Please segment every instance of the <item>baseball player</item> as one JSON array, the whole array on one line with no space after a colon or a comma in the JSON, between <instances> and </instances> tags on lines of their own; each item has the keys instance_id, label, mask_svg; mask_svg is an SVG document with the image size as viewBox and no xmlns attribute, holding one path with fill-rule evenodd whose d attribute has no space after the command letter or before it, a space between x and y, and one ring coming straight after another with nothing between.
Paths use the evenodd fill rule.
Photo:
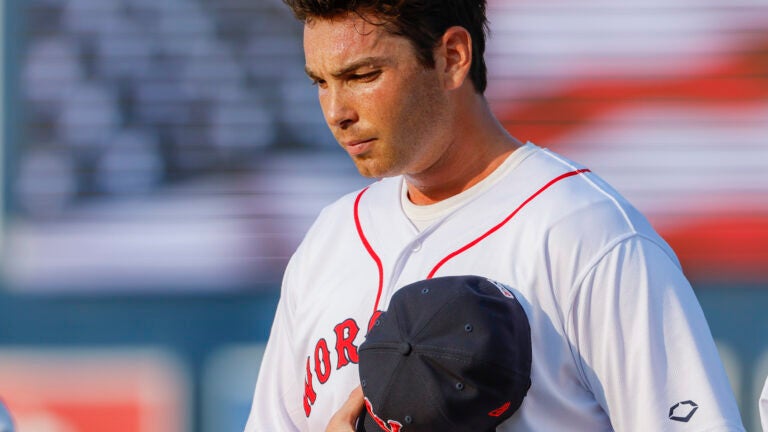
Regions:
<instances>
[{"instance_id":1,"label":"baseball player","mask_svg":"<svg viewBox=\"0 0 768 432\"><path fill-rule=\"evenodd\" d=\"M702 311L673 251L635 208L588 168L532 143L522 143L507 133L492 114L485 99L485 0L334 0L285 0L303 23L306 72L316 87L327 124L362 175L380 179L366 188L343 197L323 210L288 263L277 310L245 431L353 431L363 403L358 372L358 350L370 326L399 288L417 281L442 276L473 274L489 278L511 287L530 321L532 350L531 387L520 409L496 429L500 431L743 431L739 413Z\"/></svg>"},{"instance_id":2,"label":"baseball player","mask_svg":"<svg viewBox=\"0 0 768 432\"><path fill-rule=\"evenodd\" d=\"M761 420L762 428L764 432L768 432L768 378L767 376L758 404L759 413Z\"/></svg>"}]
</instances>

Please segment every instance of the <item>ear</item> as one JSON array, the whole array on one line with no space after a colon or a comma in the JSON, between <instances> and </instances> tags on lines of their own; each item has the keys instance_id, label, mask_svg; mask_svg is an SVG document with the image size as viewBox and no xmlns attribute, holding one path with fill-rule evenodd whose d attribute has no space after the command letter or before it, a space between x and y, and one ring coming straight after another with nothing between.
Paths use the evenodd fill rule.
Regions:
<instances>
[{"instance_id":1,"label":"ear","mask_svg":"<svg viewBox=\"0 0 768 432\"><path fill-rule=\"evenodd\" d=\"M452 90L457 89L463 85L466 80L470 70L472 59L472 41L471 36L465 28L458 26L453 26L446 30L441 39L441 43L438 48L437 53L436 66L439 67L443 75L444 86L446 90Z\"/></svg>"}]
</instances>

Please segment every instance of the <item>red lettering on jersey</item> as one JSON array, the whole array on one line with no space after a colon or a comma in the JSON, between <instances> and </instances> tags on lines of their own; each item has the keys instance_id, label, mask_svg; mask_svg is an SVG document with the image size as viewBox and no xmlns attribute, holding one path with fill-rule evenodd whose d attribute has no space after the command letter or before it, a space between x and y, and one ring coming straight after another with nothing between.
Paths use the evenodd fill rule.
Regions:
<instances>
[{"instance_id":1,"label":"red lettering on jersey","mask_svg":"<svg viewBox=\"0 0 768 432\"><path fill-rule=\"evenodd\" d=\"M399 432L402 428L402 424L399 422L393 420L389 420L385 423L380 417L373 412L372 404L370 402L367 397L364 400L366 408L369 414L374 421L383 431L392 432Z\"/></svg>"},{"instance_id":2,"label":"red lettering on jersey","mask_svg":"<svg viewBox=\"0 0 768 432\"><path fill-rule=\"evenodd\" d=\"M315 403L317 396L313 388L312 380L312 376L310 368L310 358L307 356L306 369L305 387L303 400L305 415L309 418L311 411L311 406Z\"/></svg>"},{"instance_id":3,"label":"red lettering on jersey","mask_svg":"<svg viewBox=\"0 0 768 432\"><path fill-rule=\"evenodd\" d=\"M332 369L331 367L330 352L327 343L325 339L320 339L316 344L314 356L315 364L315 373L321 385L328 381Z\"/></svg>"},{"instance_id":4,"label":"red lettering on jersey","mask_svg":"<svg viewBox=\"0 0 768 432\"><path fill-rule=\"evenodd\" d=\"M331 377L333 369L331 359L331 355L327 340L321 337L317 342L314 348L313 356L307 357L306 368L305 386L303 398L303 404L306 417L310 417L312 406L316 403L317 396L313 384L313 374L309 364L314 360L314 374L320 385L327 383ZM354 319L349 318L335 326L334 330L336 338L335 349L338 357L337 370L351 363L358 363L358 347L353 343L360 329Z\"/></svg>"},{"instance_id":5,"label":"red lettering on jersey","mask_svg":"<svg viewBox=\"0 0 768 432\"><path fill-rule=\"evenodd\" d=\"M358 363L358 355L357 348L354 344L354 340L359 332L359 328L355 321L350 318L339 324L334 329L336 336L336 347L335 347L338 357L337 370L351 363Z\"/></svg>"}]
</instances>

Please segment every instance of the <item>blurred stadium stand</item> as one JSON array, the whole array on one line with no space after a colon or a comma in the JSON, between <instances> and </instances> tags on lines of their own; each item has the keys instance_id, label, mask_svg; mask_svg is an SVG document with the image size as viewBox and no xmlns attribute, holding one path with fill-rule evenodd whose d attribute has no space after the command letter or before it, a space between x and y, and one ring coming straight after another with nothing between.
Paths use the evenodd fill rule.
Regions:
<instances>
[{"instance_id":1,"label":"blurred stadium stand","mask_svg":"<svg viewBox=\"0 0 768 432\"><path fill-rule=\"evenodd\" d=\"M335 198L367 184L334 143L304 72L300 26L279 0L5 0L3 6L4 141L2 256L3 287L0 291L0 398L7 402L25 432L158 431L228 432L242 430L264 340L268 333L283 267L318 211ZM510 133L576 159L607 179L641 209L676 250L704 308L735 389L748 431L759 431L756 398L768 370L768 74L768 0L581 0L489 0L488 99Z\"/></svg>"}]
</instances>

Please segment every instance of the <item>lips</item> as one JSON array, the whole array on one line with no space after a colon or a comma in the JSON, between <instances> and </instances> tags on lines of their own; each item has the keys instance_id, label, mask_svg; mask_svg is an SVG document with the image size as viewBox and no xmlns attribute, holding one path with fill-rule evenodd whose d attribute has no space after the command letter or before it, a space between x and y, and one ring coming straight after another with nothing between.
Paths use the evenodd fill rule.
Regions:
<instances>
[{"instance_id":1,"label":"lips","mask_svg":"<svg viewBox=\"0 0 768 432\"><path fill-rule=\"evenodd\" d=\"M371 139L360 140L356 140L344 142L343 141L342 145L347 151L351 156L359 155L365 152L369 149L371 145L377 138L369 138Z\"/></svg>"}]
</instances>

